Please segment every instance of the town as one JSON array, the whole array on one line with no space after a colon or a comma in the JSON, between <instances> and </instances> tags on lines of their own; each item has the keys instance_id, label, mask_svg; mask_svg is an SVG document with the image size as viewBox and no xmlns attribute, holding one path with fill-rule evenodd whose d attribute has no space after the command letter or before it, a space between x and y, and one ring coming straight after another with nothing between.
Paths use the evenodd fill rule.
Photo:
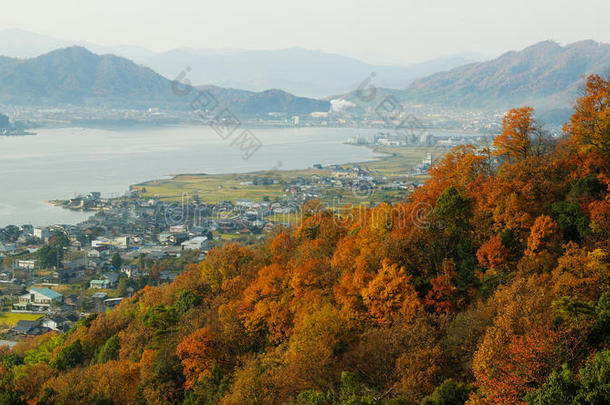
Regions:
<instances>
[{"instance_id":1,"label":"town","mask_svg":"<svg viewBox=\"0 0 610 405\"><path fill-rule=\"evenodd\" d=\"M204 201L198 193L179 195L152 195L156 186L147 184L132 186L129 192L119 198L105 198L97 192L53 203L65 209L89 211L92 215L85 221L75 225L55 225L43 227L10 225L0 229L0 291L2 302L0 317L0 339L10 346L27 336L43 334L51 330L61 333L80 318L92 313L100 313L111 309L143 287L172 281L186 265L203 261L208 250L227 241L254 242L279 227L299 225L302 204L315 198L332 209L340 210L347 204L370 204L404 198L422 182L406 173L398 178L374 173L359 165L329 166L316 165L313 169L288 178L279 172L271 173L246 174L234 181L247 193L257 186L269 191L269 195L256 200L252 198L238 198L234 200ZM431 163L429 154L418 164L419 168Z\"/></svg>"},{"instance_id":2,"label":"town","mask_svg":"<svg viewBox=\"0 0 610 405\"><path fill-rule=\"evenodd\" d=\"M355 138L346 142L373 148L383 156L376 161L339 165L314 165L311 169L295 171L269 171L236 175L186 175L134 185L123 195L111 198L104 197L98 192L49 202L61 208L92 213L88 219L75 225L55 225L44 227L10 225L0 229L0 290L2 301L0 316L1 338L14 343L25 336L41 334L51 330L61 332L78 319L91 313L102 312L112 308L144 286L170 282L189 264L201 262L209 250L228 241L253 243L281 227L298 226L303 219L303 205L313 200L336 213L346 208L403 200L426 180L428 168L454 145L471 143L486 148L485 137L462 136L436 137L426 132L416 138L389 132L380 132L371 139Z\"/></svg>"}]
</instances>

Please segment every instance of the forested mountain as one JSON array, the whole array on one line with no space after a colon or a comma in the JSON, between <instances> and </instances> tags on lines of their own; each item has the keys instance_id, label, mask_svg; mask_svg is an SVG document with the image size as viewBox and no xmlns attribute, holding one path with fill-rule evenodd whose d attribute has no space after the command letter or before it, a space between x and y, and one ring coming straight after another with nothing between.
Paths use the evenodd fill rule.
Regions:
<instances>
[{"instance_id":1,"label":"forested mountain","mask_svg":"<svg viewBox=\"0 0 610 405\"><path fill-rule=\"evenodd\" d=\"M171 91L171 82L150 69L137 65L129 60L112 55L96 55L81 47L72 47L54 51L35 58L22 60L5 58L3 63L0 63L0 103L16 105L62 105L123 106L133 105L140 107L171 103L176 97Z\"/></svg>"},{"instance_id":2,"label":"forested mountain","mask_svg":"<svg viewBox=\"0 0 610 405\"><path fill-rule=\"evenodd\" d=\"M571 109L573 101L578 95L578 89L584 85L584 77L594 73L605 75L610 74L610 45L591 41L583 41L563 46L551 41L544 41L518 51L508 52L494 60L466 65L420 79L409 85L402 98L413 102L432 103L470 107L505 108L517 105L531 105L548 113L555 111L557 113Z\"/></svg>"},{"instance_id":3,"label":"forested mountain","mask_svg":"<svg viewBox=\"0 0 610 405\"><path fill-rule=\"evenodd\" d=\"M191 100L180 97L172 91L172 82L148 68L137 64L127 59L113 55L97 55L81 47L72 47L58 50L30 59L0 58L0 103L11 105L26 105L49 106L82 105L94 107L108 107L139 108L160 107L172 109L187 109ZM221 104L227 105L237 113L252 114L266 114L271 112L298 113L306 114L315 111L328 111L330 104L326 101L297 97L281 91L273 90L261 93L215 87L210 88Z\"/></svg>"},{"instance_id":4,"label":"forested mountain","mask_svg":"<svg viewBox=\"0 0 610 405\"><path fill-rule=\"evenodd\" d=\"M376 72L380 86L403 88L416 79L478 60L484 60L484 56L473 53L450 55L409 65L376 65L346 56L297 47L273 50L215 49L174 49L164 52L155 52L138 46L102 46L88 42L60 40L52 37L22 30L8 29L0 31L0 55L23 58L35 57L53 50L76 45L84 47L98 54L114 54L151 68L167 78L172 79L187 66L192 68L191 76L194 84L241 88L256 92L276 88L307 97L322 97L332 94L344 93L353 89L372 72Z\"/></svg>"},{"instance_id":5,"label":"forested mountain","mask_svg":"<svg viewBox=\"0 0 610 405\"><path fill-rule=\"evenodd\" d=\"M270 111L294 114L307 114L313 111L319 111L324 112L328 111L330 107L330 102L323 100L318 100L295 96L282 90L277 89L273 89L254 94L242 100L231 103L231 108L238 113L261 114Z\"/></svg>"},{"instance_id":6,"label":"forested mountain","mask_svg":"<svg viewBox=\"0 0 610 405\"><path fill-rule=\"evenodd\" d=\"M302 97L298 97L279 89L272 89L260 92L254 92L245 90L206 85L208 86L198 86L197 90L208 91L222 104L228 107L234 112L238 114L259 115L273 112L289 114L308 114L312 112L327 112L330 108L330 102L327 100L320 100Z\"/></svg>"},{"instance_id":7,"label":"forested mountain","mask_svg":"<svg viewBox=\"0 0 610 405\"><path fill-rule=\"evenodd\" d=\"M404 88L414 80L437 72L450 69L477 60L470 57L458 55L445 57L405 66L383 66L373 65L350 57L314 50L294 47L289 49L269 50L202 50L176 49L137 61L154 69L167 77L173 77L187 66L192 67L193 81L199 84L213 84L218 86L243 88L253 91L261 91L271 88L278 88L297 94L313 97L321 97L353 90L374 71L380 86Z\"/></svg>"},{"instance_id":8,"label":"forested mountain","mask_svg":"<svg viewBox=\"0 0 610 405\"><path fill-rule=\"evenodd\" d=\"M172 283L143 289L109 313L88 316L63 335L50 334L0 351L0 403L78 404L103 403L265 404L269 403L324 404L587 404L607 404L610 376L610 80L591 76L561 139L548 138L534 118L531 107L509 110L492 150L459 145L430 170L430 179L405 201L368 208L352 208L331 212L313 200L302 207L302 221L295 228L280 230L254 245L227 243L210 251L204 262L189 267Z\"/></svg>"}]
</instances>

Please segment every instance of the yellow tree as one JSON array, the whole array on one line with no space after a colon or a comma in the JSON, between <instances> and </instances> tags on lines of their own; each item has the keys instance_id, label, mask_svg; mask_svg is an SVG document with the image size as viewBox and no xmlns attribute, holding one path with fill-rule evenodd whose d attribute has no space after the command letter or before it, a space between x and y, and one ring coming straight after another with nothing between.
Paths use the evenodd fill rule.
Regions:
<instances>
[{"instance_id":1,"label":"yellow tree","mask_svg":"<svg viewBox=\"0 0 610 405\"><path fill-rule=\"evenodd\" d=\"M409 319L416 313L417 309L421 307L421 303L415 290L411 282L411 276L407 275L404 267L399 267L395 264L391 264L386 258L382 263L382 267L361 294L365 304L371 317L380 324L384 325L388 325L401 318Z\"/></svg>"},{"instance_id":2,"label":"yellow tree","mask_svg":"<svg viewBox=\"0 0 610 405\"><path fill-rule=\"evenodd\" d=\"M593 151L599 153L607 159L610 158L610 79L606 80L596 75L590 75L587 80L585 94L577 100L575 111L570 120L564 127L564 131L571 136L570 140L577 148L579 152L586 153Z\"/></svg>"},{"instance_id":3,"label":"yellow tree","mask_svg":"<svg viewBox=\"0 0 610 405\"><path fill-rule=\"evenodd\" d=\"M530 107L519 108L511 109L505 116L503 120L503 132L493 141L496 148L495 156L501 156L506 157L509 162L518 161L524 159L529 155L531 147L531 137L537 129L533 116L534 110Z\"/></svg>"}]
</instances>

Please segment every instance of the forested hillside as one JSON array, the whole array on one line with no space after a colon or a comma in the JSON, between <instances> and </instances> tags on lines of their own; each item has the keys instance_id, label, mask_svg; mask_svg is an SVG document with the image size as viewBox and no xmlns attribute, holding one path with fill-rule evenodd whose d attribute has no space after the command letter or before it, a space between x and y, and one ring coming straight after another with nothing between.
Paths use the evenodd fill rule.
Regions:
<instances>
[{"instance_id":1,"label":"forested hillside","mask_svg":"<svg viewBox=\"0 0 610 405\"><path fill-rule=\"evenodd\" d=\"M276 233L257 245L245 246L229 243L210 252L206 260L185 270L172 284L146 288L111 312L82 320L67 334L46 336L0 351L0 403L79 404L183 403L188 404L465 404L605 404L610 396L610 81L593 75L569 122L564 126L565 137L551 140L533 119L533 109L523 108L508 111L492 151L458 146L430 171L430 179L405 202L333 213L311 201L303 207L304 220L297 228Z\"/></svg>"},{"instance_id":2,"label":"forested hillside","mask_svg":"<svg viewBox=\"0 0 610 405\"><path fill-rule=\"evenodd\" d=\"M0 103L15 105L55 106L82 105L98 108L107 108L111 107L145 109L152 107L160 107L171 110L184 110L189 108L190 98L186 100L173 91L173 82L146 67L136 64L130 60L113 55L97 55L81 47L74 47L56 50L31 59L14 59L0 56ZM266 114L272 112L280 112L288 114L307 114L317 111L328 111L330 105L329 101L298 97L280 90L270 90L258 93L235 89L230 89L213 86L202 86L201 90L208 90L216 97L219 104L241 114Z\"/></svg>"},{"instance_id":3,"label":"forested hillside","mask_svg":"<svg viewBox=\"0 0 610 405\"><path fill-rule=\"evenodd\" d=\"M570 114L569 109L583 83L583 78L593 73L605 75L610 74L610 45L591 41L582 41L563 46L551 41L543 41L519 51L508 52L493 60L461 66L451 70L434 74L416 81L407 88L400 98L413 102L432 103L483 108L497 107L501 108L528 105L536 107L538 116L545 116L545 122L555 122L560 116L565 120Z\"/></svg>"}]
</instances>

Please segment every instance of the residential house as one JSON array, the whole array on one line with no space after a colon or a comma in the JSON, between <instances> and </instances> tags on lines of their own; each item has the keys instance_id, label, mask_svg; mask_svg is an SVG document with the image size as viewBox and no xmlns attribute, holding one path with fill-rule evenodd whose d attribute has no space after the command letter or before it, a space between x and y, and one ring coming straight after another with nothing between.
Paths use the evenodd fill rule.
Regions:
<instances>
[{"instance_id":1,"label":"residential house","mask_svg":"<svg viewBox=\"0 0 610 405\"><path fill-rule=\"evenodd\" d=\"M103 274L104 279L108 280L109 281L111 286L114 287L115 287L117 283L119 278L119 274L115 272L108 272Z\"/></svg>"},{"instance_id":2,"label":"residential house","mask_svg":"<svg viewBox=\"0 0 610 405\"><path fill-rule=\"evenodd\" d=\"M78 306L78 298L75 294L71 294L64 299L64 303L68 306L73 310Z\"/></svg>"},{"instance_id":3,"label":"residential house","mask_svg":"<svg viewBox=\"0 0 610 405\"><path fill-rule=\"evenodd\" d=\"M12 272L3 272L1 273L0 274L0 283L13 283L14 281L14 277Z\"/></svg>"},{"instance_id":4,"label":"residential house","mask_svg":"<svg viewBox=\"0 0 610 405\"><path fill-rule=\"evenodd\" d=\"M178 233L170 234L165 243L168 244L175 245L179 245L184 241L188 240L188 233L184 232L180 233Z\"/></svg>"},{"instance_id":5,"label":"residential house","mask_svg":"<svg viewBox=\"0 0 610 405\"><path fill-rule=\"evenodd\" d=\"M72 326L72 322L66 318L60 315L54 315L46 317L42 320L41 325L50 329L54 331L61 332L66 332Z\"/></svg>"},{"instance_id":6,"label":"residential house","mask_svg":"<svg viewBox=\"0 0 610 405\"><path fill-rule=\"evenodd\" d=\"M106 299L108 297L108 293L104 292L97 292L92 295L92 297L93 299L102 300Z\"/></svg>"},{"instance_id":7,"label":"residential house","mask_svg":"<svg viewBox=\"0 0 610 405\"><path fill-rule=\"evenodd\" d=\"M49 310L54 305L60 304L63 300L62 294L47 288L32 287L27 293L22 295L18 298L18 302L13 304L14 309L21 310Z\"/></svg>"},{"instance_id":8,"label":"residential house","mask_svg":"<svg viewBox=\"0 0 610 405\"><path fill-rule=\"evenodd\" d=\"M174 281L174 280L177 276L177 274L169 272L170 271L162 271L160 272L159 281L162 282L168 282L170 283Z\"/></svg>"},{"instance_id":9,"label":"residential house","mask_svg":"<svg viewBox=\"0 0 610 405\"><path fill-rule=\"evenodd\" d=\"M46 327L42 325L40 320L19 320L15 326L10 330L14 333L18 335L29 336L41 335L50 331L50 328Z\"/></svg>"}]
</instances>

